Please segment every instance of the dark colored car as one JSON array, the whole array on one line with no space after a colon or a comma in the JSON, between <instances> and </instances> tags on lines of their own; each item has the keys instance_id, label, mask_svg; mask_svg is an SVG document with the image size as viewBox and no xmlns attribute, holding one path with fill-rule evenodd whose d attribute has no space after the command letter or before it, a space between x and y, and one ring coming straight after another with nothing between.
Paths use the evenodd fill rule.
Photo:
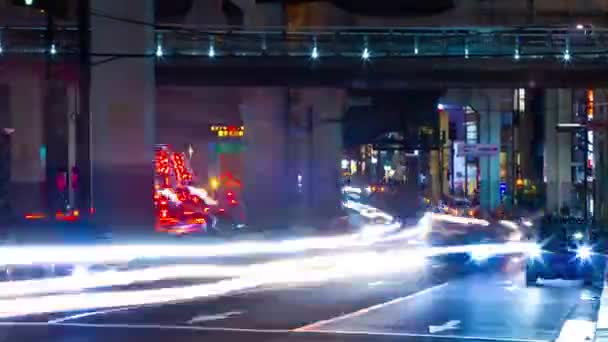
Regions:
<instances>
[{"instance_id":1,"label":"dark colored car","mask_svg":"<svg viewBox=\"0 0 608 342\"><path fill-rule=\"evenodd\" d=\"M586 286L592 285L594 276L592 243L588 233L584 227L580 225L571 226L565 225L545 224L541 224L536 240L537 244L535 248L528 253L526 268L526 283L528 286L536 284L538 279L582 279Z\"/></svg>"}]
</instances>

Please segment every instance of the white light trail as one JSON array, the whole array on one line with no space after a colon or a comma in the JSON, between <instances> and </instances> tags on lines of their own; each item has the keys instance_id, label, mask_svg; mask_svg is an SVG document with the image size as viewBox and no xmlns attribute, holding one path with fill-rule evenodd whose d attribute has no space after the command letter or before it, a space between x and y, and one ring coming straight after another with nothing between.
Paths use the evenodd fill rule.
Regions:
<instances>
[{"instance_id":1,"label":"white light trail","mask_svg":"<svg viewBox=\"0 0 608 342\"><path fill-rule=\"evenodd\" d=\"M56 246L0 247L0 264L7 265L54 264L68 263L87 264L118 262L126 262L137 259L188 258L200 258L238 256L257 254L273 254L296 253L311 250L329 250L369 245L375 241L363 241L358 233L333 237L325 237L272 241L256 241L218 244L162 245L109 245L87 246Z\"/></svg>"},{"instance_id":2,"label":"white light trail","mask_svg":"<svg viewBox=\"0 0 608 342\"><path fill-rule=\"evenodd\" d=\"M467 217L453 216L454 215L432 213L432 219L435 220L442 221L451 223L468 224L472 224L484 226L488 226L490 223L486 220Z\"/></svg>"},{"instance_id":3,"label":"white light trail","mask_svg":"<svg viewBox=\"0 0 608 342\"><path fill-rule=\"evenodd\" d=\"M370 276L407 272L418 274L426 263L426 257L453 253L467 253L489 257L493 255L522 253L530 249L529 244L521 243L495 244L405 249L380 253L371 251L346 253L333 255L284 260L251 266L238 277L209 284L186 286L171 288L50 295L39 297L25 297L0 300L0 317L9 317L54 312L113 308L175 302L226 294L235 291L249 289L263 285L317 282L353 277ZM152 273L159 273L158 269Z\"/></svg>"},{"instance_id":4,"label":"white light trail","mask_svg":"<svg viewBox=\"0 0 608 342\"><path fill-rule=\"evenodd\" d=\"M351 192L355 193L360 194L362 193L362 189L358 187L348 186L344 186L342 189L343 191L348 193Z\"/></svg>"},{"instance_id":5,"label":"white light trail","mask_svg":"<svg viewBox=\"0 0 608 342\"><path fill-rule=\"evenodd\" d=\"M174 302L220 295L235 291L248 289L263 285L327 281L333 279L360 276L366 276L406 271L421 268L425 263L425 259L410 252L379 253L371 252L363 252L274 262L253 267L256 271L242 277L208 284L171 288L140 290L51 295L40 297L31 297L0 300L0 317L10 317L41 313L122 307Z\"/></svg>"},{"instance_id":6,"label":"white light trail","mask_svg":"<svg viewBox=\"0 0 608 342\"><path fill-rule=\"evenodd\" d=\"M504 226L512 230L518 230L519 228L518 224L512 221L508 220L500 220L499 223Z\"/></svg>"},{"instance_id":7,"label":"white light trail","mask_svg":"<svg viewBox=\"0 0 608 342\"><path fill-rule=\"evenodd\" d=\"M211 205L218 205L218 202L208 195L208 193L205 189L193 187L194 186L189 186L187 187L190 193L202 199L206 204Z\"/></svg>"},{"instance_id":8,"label":"white light trail","mask_svg":"<svg viewBox=\"0 0 608 342\"><path fill-rule=\"evenodd\" d=\"M335 250L350 247L367 246L384 241L393 241L403 238L411 238L412 230L406 229L401 235L378 238L370 238L357 233L331 237L303 238L299 239L272 241L257 241L215 244L190 244L186 245L172 244L154 244L148 245L126 244L86 246L18 246L0 247L0 265L59 264L63 263L88 264L116 262L126 262L137 259L188 258L202 258L236 256L259 254L275 254L296 253L311 250ZM396 224L393 217L373 207L352 201L347 201L345 206L349 207L370 219L384 219L387 226L381 229L393 230L398 228L390 225ZM466 218L440 214L432 214L432 219L460 223L488 225L488 221L471 218ZM423 233L428 232L428 223L426 223L427 229L419 229Z\"/></svg>"},{"instance_id":9,"label":"white light trail","mask_svg":"<svg viewBox=\"0 0 608 342\"><path fill-rule=\"evenodd\" d=\"M394 217L372 206L367 205L362 203L350 200L344 201L344 206L349 209L353 210L357 212L361 215L369 219L381 218L387 221L393 221Z\"/></svg>"},{"instance_id":10,"label":"white light trail","mask_svg":"<svg viewBox=\"0 0 608 342\"><path fill-rule=\"evenodd\" d=\"M122 286L138 283L146 283L170 279L222 278L230 278L244 275L251 270L250 266L191 265L174 265L170 266L152 267L144 269L129 271L117 271L89 272L85 271L75 272L70 276L30 280L0 282L0 298L49 294L61 292L70 292L103 287ZM79 269L83 269L82 265Z\"/></svg>"},{"instance_id":11,"label":"white light trail","mask_svg":"<svg viewBox=\"0 0 608 342\"><path fill-rule=\"evenodd\" d=\"M181 203L178 196L177 195L174 191L168 188L164 188L166 189L157 190L159 194L164 196L174 203L179 204Z\"/></svg>"}]
</instances>

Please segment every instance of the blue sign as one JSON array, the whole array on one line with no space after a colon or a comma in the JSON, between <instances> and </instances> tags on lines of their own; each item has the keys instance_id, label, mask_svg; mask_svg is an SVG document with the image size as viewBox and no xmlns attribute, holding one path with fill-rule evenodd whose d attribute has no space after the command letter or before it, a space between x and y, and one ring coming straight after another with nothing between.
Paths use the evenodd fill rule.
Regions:
<instances>
[{"instance_id":1,"label":"blue sign","mask_svg":"<svg viewBox=\"0 0 608 342\"><path fill-rule=\"evenodd\" d=\"M500 199L502 201L506 192L507 186L505 182L501 182L499 187Z\"/></svg>"}]
</instances>

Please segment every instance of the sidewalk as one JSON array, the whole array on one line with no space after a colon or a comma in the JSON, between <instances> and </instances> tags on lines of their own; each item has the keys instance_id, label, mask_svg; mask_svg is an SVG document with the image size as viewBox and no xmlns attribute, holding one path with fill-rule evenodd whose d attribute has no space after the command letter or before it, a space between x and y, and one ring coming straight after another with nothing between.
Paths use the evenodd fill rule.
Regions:
<instances>
[{"instance_id":1,"label":"sidewalk","mask_svg":"<svg viewBox=\"0 0 608 342\"><path fill-rule=\"evenodd\" d=\"M597 316L595 337L594 341L601 342L608 342L608 277L608 263L605 263L604 268L604 273L603 286L600 298L600 305Z\"/></svg>"}]
</instances>

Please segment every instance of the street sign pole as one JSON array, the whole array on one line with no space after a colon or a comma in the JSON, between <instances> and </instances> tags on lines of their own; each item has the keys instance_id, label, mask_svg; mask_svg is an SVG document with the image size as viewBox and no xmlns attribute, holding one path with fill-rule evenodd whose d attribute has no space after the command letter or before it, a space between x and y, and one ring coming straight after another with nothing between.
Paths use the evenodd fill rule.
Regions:
<instances>
[{"instance_id":1,"label":"street sign pole","mask_svg":"<svg viewBox=\"0 0 608 342\"><path fill-rule=\"evenodd\" d=\"M90 0L79 0L78 4L79 52L79 62L80 67L79 78L79 106L76 131L77 153L77 169L79 173L80 182L79 187L79 195L77 201L81 215L81 219L88 223L90 220L90 215L93 209L91 185L92 181L91 155L90 151L91 147L90 142L91 129L90 124L90 79L91 75L90 46Z\"/></svg>"}]
</instances>

